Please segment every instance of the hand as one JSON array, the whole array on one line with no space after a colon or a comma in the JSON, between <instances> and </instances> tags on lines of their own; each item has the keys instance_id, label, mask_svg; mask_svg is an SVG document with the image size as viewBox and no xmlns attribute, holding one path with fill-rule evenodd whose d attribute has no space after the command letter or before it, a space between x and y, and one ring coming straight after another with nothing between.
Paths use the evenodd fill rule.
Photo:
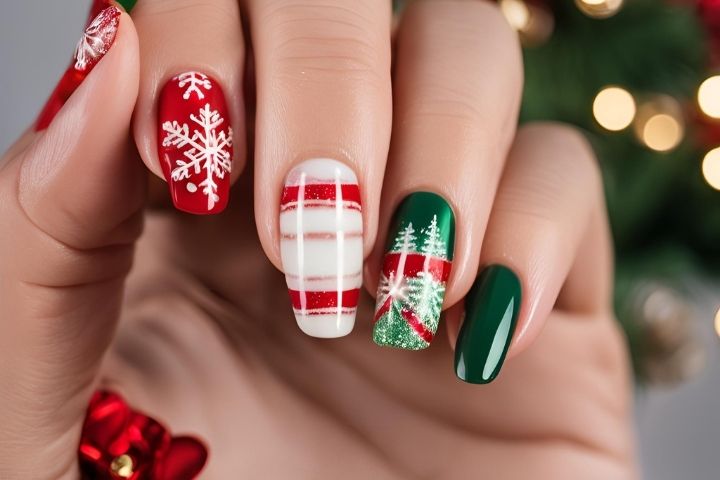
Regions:
<instances>
[{"instance_id":1,"label":"hand","mask_svg":"<svg viewBox=\"0 0 720 480\"><path fill-rule=\"evenodd\" d=\"M586 141L570 128L553 124L528 125L515 132L521 85L521 60L514 34L494 7L480 1L418 0L402 16L395 39L392 78L389 4L383 1L251 0L241 1L251 40L257 108L244 101L242 75L246 65L239 6L235 0L191 1L140 0L131 17L121 14L111 47L44 131L26 133L0 162L0 308L0 478L78 478L77 443L90 394L99 387L121 392L133 406L163 421L175 432L195 433L207 441L211 457L203 478L488 478L619 479L636 476L629 423L630 391L625 352L610 307L611 253L599 174ZM456 239L436 256L452 266L448 277L440 276L445 326L436 331L427 311L419 319L435 339L431 349L415 352L372 346L374 313L367 297L361 300L354 332L341 340L317 340L293 327L283 275L303 262L344 272L338 259L365 259L365 287L374 294L381 277L387 238L408 224L393 213L409 193L432 192L445 201ZM280 225L280 198L289 173L310 158L337 158L343 182L357 178L362 203L362 237L347 236L348 257L333 255L336 243L327 244L320 259L293 249L299 232ZM198 86L225 122L215 133L224 133L233 173L195 179L195 170L173 172L190 149L175 140L189 114L178 97L183 70L205 74L211 87ZM184 216L166 208L146 213L146 229L139 241L145 182L144 168L126 144L134 105L134 137L143 161L153 173L168 179L177 208L214 214L228 203L230 183L239 181L222 216ZM463 334L457 343L464 301L479 272L492 279L491 265L502 265L523 293L498 291L487 279L470 293ZM295 309L300 327L317 336L341 335L353 313L340 311L337 322L318 327L302 305ZM479 331L500 327L490 314L503 298L512 319L495 349ZM512 336L508 362L497 381L481 388L458 381L456 371L470 381L487 381L497 374ZM254 149L253 169L242 175L247 130ZM477 352L497 353L487 376ZM468 355L452 368L455 343ZM376 341L401 343L396 335L377 333ZM209 177L215 184L207 194L197 186Z\"/></svg>"}]
</instances>

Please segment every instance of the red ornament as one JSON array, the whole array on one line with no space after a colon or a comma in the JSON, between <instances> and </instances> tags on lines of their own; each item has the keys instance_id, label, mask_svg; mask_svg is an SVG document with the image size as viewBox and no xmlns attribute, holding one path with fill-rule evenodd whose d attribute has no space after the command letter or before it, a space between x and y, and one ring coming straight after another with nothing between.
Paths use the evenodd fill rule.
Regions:
<instances>
[{"instance_id":1,"label":"red ornament","mask_svg":"<svg viewBox=\"0 0 720 480\"><path fill-rule=\"evenodd\" d=\"M82 432L79 453L79 461L84 478L96 480L193 480L200 472L207 461L207 450L199 440L191 437L172 437L163 425L144 414L131 410L121 396L111 392L100 391L95 393L90 403Z\"/></svg>"}]
</instances>

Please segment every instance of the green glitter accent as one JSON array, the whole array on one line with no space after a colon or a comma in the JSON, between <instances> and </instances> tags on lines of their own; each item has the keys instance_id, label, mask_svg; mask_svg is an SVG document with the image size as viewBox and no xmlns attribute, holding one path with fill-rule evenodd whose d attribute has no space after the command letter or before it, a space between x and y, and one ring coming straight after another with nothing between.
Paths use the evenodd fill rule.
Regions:
<instances>
[{"instance_id":1,"label":"green glitter accent","mask_svg":"<svg viewBox=\"0 0 720 480\"><path fill-rule=\"evenodd\" d=\"M373 339L376 344L382 346L387 346L410 350L419 350L427 348L429 344L419 337L402 316L394 301L389 311L382 316L375 325L373 332Z\"/></svg>"}]
</instances>

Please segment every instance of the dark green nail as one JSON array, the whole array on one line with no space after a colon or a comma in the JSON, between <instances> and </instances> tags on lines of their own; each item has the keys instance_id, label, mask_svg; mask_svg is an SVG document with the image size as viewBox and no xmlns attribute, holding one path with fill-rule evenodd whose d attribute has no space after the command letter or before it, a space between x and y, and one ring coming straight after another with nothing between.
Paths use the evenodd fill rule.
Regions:
<instances>
[{"instance_id":1,"label":"dark green nail","mask_svg":"<svg viewBox=\"0 0 720 480\"><path fill-rule=\"evenodd\" d=\"M486 384L495 379L501 368L513 336L521 303L521 285L517 276L509 269L500 265L492 265L485 268L476 281L466 298L465 307L465 319L459 334L456 347L455 362L456 375L465 382L477 384Z\"/></svg>"},{"instance_id":2,"label":"dark green nail","mask_svg":"<svg viewBox=\"0 0 720 480\"><path fill-rule=\"evenodd\" d=\"M116 0L125 10L129 14L137 2L137 0Z\"/></svg>"}]
</instances>

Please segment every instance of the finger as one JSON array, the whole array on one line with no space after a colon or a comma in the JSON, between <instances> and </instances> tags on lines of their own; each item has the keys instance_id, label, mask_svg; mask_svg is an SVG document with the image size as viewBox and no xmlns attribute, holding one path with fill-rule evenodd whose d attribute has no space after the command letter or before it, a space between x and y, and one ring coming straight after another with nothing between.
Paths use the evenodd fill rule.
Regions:
<instances>
[{"instance_id":1,"label":"finger","mask_svg":"<svg viewBox=\"0 0 720 480\"><path fill-rule=\"evenodd\" d=\"M101 357L111 339L121 299L123 280L132 263L133 241L141 231L145 176L142 164L129 153L129 125L138 90L139 60L136 34L129 16L110 6L91 23L82 39L66 79L73 75L87 77L50 120L46 130L35 134L29 145L8 162L0 173L0 301L0 402L0 451L0 476L7 478L75 477L76 452L74 448Z\"/></svg>"},{"instance_id":2,"label":"finger","mask_svg":"<svg viewBox=\"0 0 720 480\"><path fill-rule=\"evenodd\" d=\"M245 128L242 88L244 48L237 0L141 0L132 11L140 36L142 60L140 93L137 106L134 128L136 143L143 159L150 170L168 182L171 197L176 208L193 214L215 214L224 210L228 201L231 181L235 180L244 166L245 158L244 132Z\"/></svg>"},{"instance_id":3,"label":"finger","mask_svg":"<svg viewBox=\"0 0 720 480\"><path fill-rule=\"evenodd\" d=\"M510 154L493 207L481 256L481 272L465 303L465 318L457 339L456 350L456 374L469 383L488 383L499 373L511 342L515 353L527 347L537 336L545 320L555 305L563 285L567 285L567 295L561 306L584 309L584 313L608 313L610 306L610 250L602 200L602 188L599 171L590 147L581 135L568 127L552 124L539 124L525 127L520 131Z\"/></svg>"},{"instance_id":4,"label":"finger","mask_svg":"<svg viewBox=\"0 0 720 480\"><path fill-rule=\"evenodd\" d=\"M482 2L419 1L410 5L399 27L395 73L395 104L393 138L383 194L381 230L386 241L378 243L368 263L367 287L378 292L373 338L377 344L415 350L427 347L436 333L442 306L450 307L463 297L475 278L483 238L492 201L516 124L522 85L522 65L517 38L495 6Z\"/></svg>"},{"instance_id":5,"label":"finger","mask_svg":"<svg viewBox=\"0 0 720 480\"><path fill-rule=\"evenodd\" d=\"M362 260L375 238L378 202L389 141L391 110L390 57L390 3L383 0L356 1L284 0L274 2L247 0L255 58L257 94L255 189L256 220L262 244L271 261L285 272L298 325L307 334L319 337L337 337L345 335L353 328L359 290L362 282Z\"/></svg>"}]
</instances>

